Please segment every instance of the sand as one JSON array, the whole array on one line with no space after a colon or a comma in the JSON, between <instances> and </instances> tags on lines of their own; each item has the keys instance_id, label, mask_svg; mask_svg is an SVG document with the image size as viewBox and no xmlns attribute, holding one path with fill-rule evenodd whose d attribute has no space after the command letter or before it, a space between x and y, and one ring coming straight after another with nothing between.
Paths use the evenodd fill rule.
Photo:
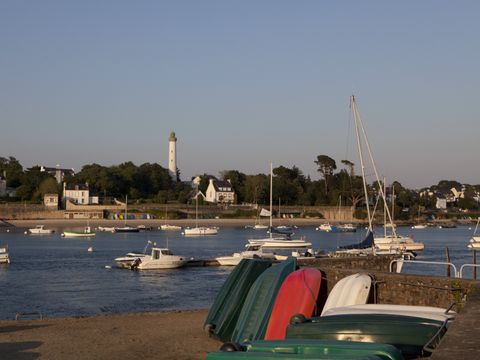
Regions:
<instances>
[{"instance_id":1,"label":"sand","mask_svg":"<svg viewBox=\"0 0 480 360\"><path fill-rule=\"evenodd\" d=\"M206 353L217 350L221 346L221 342L210 338L203 332L202 327L208 311L204 310L193 311L163 312L100 316L77 318L56 318L40 320L6 320L0 321L0 356L1 360L66 359L73 360L88 359L143 360L152 359L205 359Z\"/></svg>"}]
</instances>

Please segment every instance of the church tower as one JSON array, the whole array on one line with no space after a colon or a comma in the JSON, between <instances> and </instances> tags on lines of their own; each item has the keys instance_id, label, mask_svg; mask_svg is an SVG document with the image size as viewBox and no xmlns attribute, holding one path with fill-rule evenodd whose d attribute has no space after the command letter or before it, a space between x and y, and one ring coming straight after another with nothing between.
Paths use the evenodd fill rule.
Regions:
<instances>
[{"instance_id":1,"label":"church tower","mask_svg":"<svg viewBox=\"0 0 480 360\"><path fill-rule=\"evenodd\" d=\"M168 166L170 175L175 182L177 179L177 172L176 151L176 143L177 139L175 135L175 132L171 132L169 138L169 162Z\"/></svg>"}]
</instances>

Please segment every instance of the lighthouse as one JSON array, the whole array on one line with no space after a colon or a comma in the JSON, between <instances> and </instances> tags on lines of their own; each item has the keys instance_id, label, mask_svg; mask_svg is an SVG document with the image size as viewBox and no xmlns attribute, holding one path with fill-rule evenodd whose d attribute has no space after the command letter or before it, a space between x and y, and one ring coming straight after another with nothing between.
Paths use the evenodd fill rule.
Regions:
<instances>
[{"instance_id":1,"label":"lighthouse","mask_svg":"<svg viewBox=\"0 0 480 360\"><path fill-rule=\"evenodd\" d=\"M177 139L175 135L175 132L171 131L169 138L169 162L168 166L170 175L174 182L177 180L177 172L176 151L176 143Z\"/></svg>"}]
</instances>

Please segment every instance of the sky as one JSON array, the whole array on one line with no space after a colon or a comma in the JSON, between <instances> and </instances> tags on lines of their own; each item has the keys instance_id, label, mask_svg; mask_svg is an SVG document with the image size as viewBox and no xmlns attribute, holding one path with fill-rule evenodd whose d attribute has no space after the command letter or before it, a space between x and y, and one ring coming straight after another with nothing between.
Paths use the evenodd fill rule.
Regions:
<instances>
[{"instance_id":1,"label":"sky","mask_svg":"<svg viewBox=\"0 0 480 360\"><path fill-rule=\"evenodd\" d=\"M177 134L177 162L183 180L202 173L218 175L220 171L234 169L250 174L267 173L270 161L276 166L295 166L313 179L320 178L315 161L319 154L334 158L340 170L343 158L359 164L348 99L354 93L380 175L410 188L420 188L447 179L472 184L480 184L479 145L480 123L477 98L480 81L480 21L480 2L458 0L353 1L210 0L135 1L1 0L0 8L0 156L15 156L26 168L37 164L79 169L91 162L109 166L131 160L138 165L148 162L168 167L168 138L171 131Z\"/></svg>"}]
</instances>

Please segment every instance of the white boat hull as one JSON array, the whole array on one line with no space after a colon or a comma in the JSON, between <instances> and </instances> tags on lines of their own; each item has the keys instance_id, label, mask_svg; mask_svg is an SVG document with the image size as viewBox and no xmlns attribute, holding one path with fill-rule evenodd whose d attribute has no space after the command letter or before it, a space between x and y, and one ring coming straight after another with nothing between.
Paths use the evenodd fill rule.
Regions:
<instances>
[{"instance_id":1,"label":"white boat hull","mask_svg":"<svg viewBox=\"0 0 480 360\"><path fill-rule=\"evenodd\" d=\"M336 283L329 295L322 311L322 315L332 308L341 307L366 303L370 292L371 282L370 276L363 274L355 274L346 277Z\"/></svg>"},{"instance_id":2,"label":"white boat hull","mask_svg":"<svg viewBox=\"0 0 480 360\"><path fill-rule=\"evenodd\" d=\"M62 237L71 238L82 238L91 237L95 236L95 233L80 233L64 231L62 234Z\"/></svg>"},{"instance_id":3,"label":"white boat hull","mask_svg":"<svg viewBox=\"0 0 480 360\"><path fill-rule=\"evenodd\" d=\"M322 316L349 315L354 314L381 314L396 315L416 317L426 318L443 322L447 320L452 320L457 316L456 312L441 308L436 307L403 305L383 304L363 304L359 305L355 305L343 307L338 307L332 308L322 313Z\"/></svg>"},{"instance_id":4,"label":"white boat hull","mask_svg":"<svg viewBox=\"0 0 480 360\"><path fill-rule=\"evenodd\" d=\"M188 228L184 229L184 235L187 236L198 236L211 235L215 235L218 233L218 229L216 228L202 227L198 227L194 228Z\"/></svg>"},{"instance_id":5,"label":"white boat hull","mask_svg":"<svg viewBox=\"0 0 480 360\"><path fill-rule=\"evenodd\" d=\"M178 231L182 229L181 226L171 225L165 224L160 226L160 229L166 231Z\"/></svg>"},{"instance_id":6,"label":"white boat hull","mask_svg":"<svg viewBox=\"0 0 480 360\"><path fill-rule=\"evenodd\" d=\"M379 250L400 251L423 251L424 249L424 244L422 243L414 243L393 242L389 242L391 243L386 243L376 244L376 246Z\"/></svg>"},{"instance_id":7,"label":"white boat hull","mask_svg":"<svg viewBox=\"0 0 480 360\"><path fill-rule=\"evenodd\" d=\"M274 238L268 239L250 239L247 241L251 244L255 244L262 245L263 248L287 248L291 249L302 248L308 248L312 246L312 244L303 240L289 240L282 238Z\"/></svg>"},{"instance_id":8,"label":"white boat hull","mask_svg":"<svg viewBox=\"0 0 480 360\"><path fill-rule=\"evenodd\" d=\"M148 258L141 259L141 261L137 268L139 270L147 270L166 269L170 269L179 268L185 265L188 261L187 259L180 257L176 256L172 256L171 259L164 258L157 260L148 259Z\"/></svg>"}]
</instances>

